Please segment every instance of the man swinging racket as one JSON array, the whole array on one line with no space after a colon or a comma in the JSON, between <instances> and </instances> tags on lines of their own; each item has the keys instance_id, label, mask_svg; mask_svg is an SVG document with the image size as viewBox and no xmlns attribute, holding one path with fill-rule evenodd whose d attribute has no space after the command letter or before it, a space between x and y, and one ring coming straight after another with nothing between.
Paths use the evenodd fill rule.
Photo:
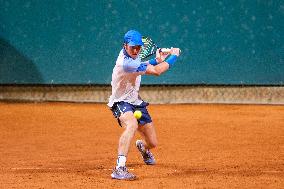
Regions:
<instances>
[{"instance_id":1,"label":"man swinging racket","mask_svg":"<svg viewBox=\"0 0 284 189\"><path fill-rule=\"evenodd\" d=\"M180 48L172 48L169 50L163 51L160 49L155 50L156 57L145 62L141 61L141 57L139 55L142 47L145 47L140 32L133 30L129 30L124 36L124 41L123 48L120 52L113 70L112 77L112 93L109 99L108 105L115 116L118 120L119 125L124 128L124 130L120 137L118 147L118 154L117 163L111 175L112 179L127 180L133 180L137 177L132 173L128 172L126 165L126 161L131 142L137 130L140 133L144 140L136 140L136 146L142 156L144 162L148 165L155 165L154 155L149 150L157 146L157 138L154 125L153 125L151 117L146 108L149 104L142 100L139 95L139 91L141 80L141 75L145 74L158 76L165 72L172 67L177 60L180 53ZM136 119L133 112L137 110L141 111L142 115L140 119Z\"/></svg>"}]
</instances>

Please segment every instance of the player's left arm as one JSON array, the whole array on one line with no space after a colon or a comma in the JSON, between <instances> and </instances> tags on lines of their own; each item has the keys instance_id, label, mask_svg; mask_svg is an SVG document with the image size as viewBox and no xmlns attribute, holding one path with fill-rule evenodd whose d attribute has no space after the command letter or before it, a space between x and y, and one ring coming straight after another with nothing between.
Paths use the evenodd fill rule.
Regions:
<instances>
[{"instance_id":1,"label":"player's left arm","mask_svg":"<svg viewBox=\"0 0 284 189\"><path fill-rule=\"evenodd\" d=\"M149 60L148 63L146 71L146 74L158 76L165 72L172 66L173 66L177 59L180 54L180 49L178 48L172 48L170 52L171 53L164 53L159 51L159 48L156 53L156 58L154 59Z\"/></svg>"}]
</instances>

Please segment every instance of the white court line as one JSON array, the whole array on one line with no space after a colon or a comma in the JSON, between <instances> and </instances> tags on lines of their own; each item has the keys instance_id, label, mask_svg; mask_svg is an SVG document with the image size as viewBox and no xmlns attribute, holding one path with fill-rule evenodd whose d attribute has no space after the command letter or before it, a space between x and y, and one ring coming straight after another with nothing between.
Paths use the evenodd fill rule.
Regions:
<instances>
[{"instance_id":1,"label":"white court line","mask_svg":"<svg viewBox=\"0 0 284 189\"><path fill-rule=\"evenodd\" d=\"M63 170L66 168L47 168L33 167L15 167L10 169L15 170L48 170L46 169L51 170Z\"/></svg>"}]
</instances>

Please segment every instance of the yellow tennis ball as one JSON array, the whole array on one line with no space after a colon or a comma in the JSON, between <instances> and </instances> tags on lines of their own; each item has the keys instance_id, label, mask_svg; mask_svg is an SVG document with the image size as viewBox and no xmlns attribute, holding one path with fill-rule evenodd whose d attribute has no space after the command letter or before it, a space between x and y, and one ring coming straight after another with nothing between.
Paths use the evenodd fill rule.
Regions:
<instances>
[{"instance_id":1,"label":"yellow tennis ball","mask_svg":"<svg viewBox=\"0 0 284 189\"><path fill-rule=\"evenodd\" d=\"M140 119L142 116L142 112L138 110L137 109L134 113L134 117L137 119Z\"/></svg>"}]
</instances>

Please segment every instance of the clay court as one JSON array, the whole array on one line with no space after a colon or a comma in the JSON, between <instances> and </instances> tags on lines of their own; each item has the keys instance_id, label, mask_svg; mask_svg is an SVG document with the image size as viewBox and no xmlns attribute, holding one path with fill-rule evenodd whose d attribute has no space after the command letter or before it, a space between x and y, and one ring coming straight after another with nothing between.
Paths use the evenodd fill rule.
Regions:
<instances>
[{"instance_id":1,"label":"clay court","mask_svg":"<svg viewBox=\"0 0 284 189\"><path fill-rule=\"evenodd\" d=\"M159 146L152 152L156 155L157 165L153 166L145 166L133 142L128 158L128 168L139 177L137 181L119 181L110 179L110 175L115 164L118 138L122 130L118 125L105 104L55 103L0 103L0 146L1 152L0 167L0 188L284 188L284 106L270 105L197 105L151 105L149 109L156 127L159 141Z\"/></svg>"}]
</instances>

